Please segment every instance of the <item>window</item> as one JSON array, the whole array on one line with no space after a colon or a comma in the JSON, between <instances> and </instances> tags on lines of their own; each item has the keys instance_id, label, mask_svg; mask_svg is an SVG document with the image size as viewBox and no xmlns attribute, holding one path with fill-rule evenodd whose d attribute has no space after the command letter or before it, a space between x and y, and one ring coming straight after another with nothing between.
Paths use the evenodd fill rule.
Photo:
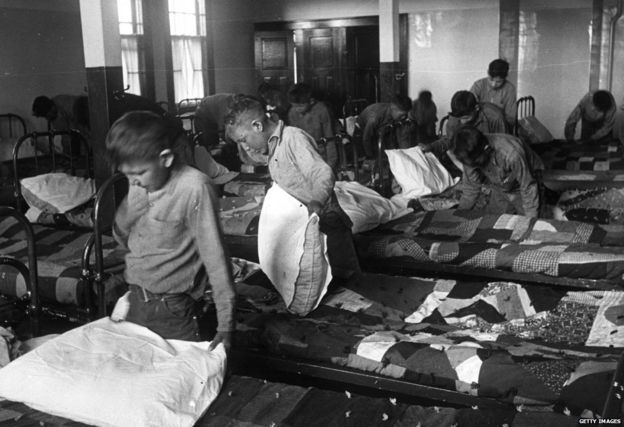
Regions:
<instances>
[{"instance_id":1,"label":"window","mask_svg":"<svg viewBox=\"0 0 624 427\"><path fill-rule=\"evenodd\" d=\"M175 98L176 102L189 98L200 98L205 96L205 76L207 72L204 54L206 50L206 23L205 0L169 0L169 15L172 46L172 58Z\"/></svg>"},{"instance_id":2,"label":"window","mask_svg":"<svg viewBox=\"0 0 624 427\"><path fill-rule=\"evenodd\" d=\"M143 40L142 0L117 0L121 41L122 64L124 85L128 92L140 95L144 92L145 84L145 66Z\"/></svg>"}]
</instances>

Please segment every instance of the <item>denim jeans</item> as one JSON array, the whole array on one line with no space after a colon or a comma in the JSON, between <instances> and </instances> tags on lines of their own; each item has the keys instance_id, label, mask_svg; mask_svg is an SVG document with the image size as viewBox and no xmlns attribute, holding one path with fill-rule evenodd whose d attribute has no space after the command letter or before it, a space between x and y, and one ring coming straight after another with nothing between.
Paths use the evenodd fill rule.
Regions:
<instances>
[{"instance_id":1,"label":"denim jeans","mask_svg":"<svg viewBox=\"0 0 624 427\"><path fill-rule=\"evenodd\" d=\"M129 285L130 294L129 298L130 308L125 320L144 326L166 339L175 339L191 341L200 341L197 304L195 300L187 294L153 294L136 285Z\"/></svg>"}]
</instances>

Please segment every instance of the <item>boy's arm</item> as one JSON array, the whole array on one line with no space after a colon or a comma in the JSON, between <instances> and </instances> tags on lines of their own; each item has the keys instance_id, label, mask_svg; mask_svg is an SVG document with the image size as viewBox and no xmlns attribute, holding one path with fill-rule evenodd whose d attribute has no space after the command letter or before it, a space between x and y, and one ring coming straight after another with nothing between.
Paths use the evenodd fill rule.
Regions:
<instances>
[{"instance_id":1,"label":"boy's arm","mask_svg":"<svg viewBox=\"0 0 624 427\"><path fill-rule=\"evenodd\" d=\"M218 324L217 331L220 336L231 334L235 328L234 321L235 293L231 270L230 260L223 243L223 237L218 215L218 206L214 191L210 183L205 181L191 208L189 218L190 230L194 233L196 245L201 259L205 267L211 287L216 308Z\"/></svg>"},{"instance_id":2,"label":"boy's arm","mask_svg":"<svg viewBox=\"0 0 624 427\"><path fill-rule=\"evenodd\" d=\"M587 104L591 99L591 93L587 93L589 94L584 95L575 107L568 117L565 123L564 131L565 139L568 141L573 141L575 136L575 132L578 121L582 119L583 110Z\"/></svg>"},{"instance_id":3,"label":"boy's arm","mask_svg":"<svg viewBox=\"0 0 624 427\"><path fill-rule=\"evenodd\" d=\"M613 106L605 115L602 125L591 137L592 140L598 140L608 135L613 129L615 124L616 109L614 104Z\"/></svg>"},{"instance_id":4,"label":"boy's arm","mask_svg":"<svg viewBox=\"0 0 624 427\"><path fill-rule=\"evenodd\" d=\"M481 191L480 173L474 168L464 165L463 183L462 194L459 203L458 209L472 209L474 206Z\"/></svg>"},{"instance_id":5,"label":"boy's arm","mask_svg":"<svg viewBox=\"0 0 624 427\"><path fill-rule=\"evenodd\" d=\"M524 215L533 218L537 218L539 210L539 193L537 181L524 158L519 158L514 161L509 162L512 175L510 179L516 179L519 185L524 213Z\"/></svg>"},{"instance_id":6,"label":"boy's arm","mask_svg":"<svg viewBox=\"0 0 624 427\"><path fill-rule=\"evenodd\" d=\"M505 117L510 126L515 125L516 115L516 88L510 85L506 93L506 97L504 101L504 107Z\"/></svg>"},{"instance_id":7,"label":"boy's arm","mask_svg":"<svg viewBox=\"0 0 624 427\"><path fill-rule=\"evenodd\" d=\"M296 134L296 140L289 141L287 145L288 153L292 163L296 165L306 181L313 184L313 189L308 198L306 205L307 206L314 202L318 202L321 206L325 206L329 199L334 188L335 182L335 177L331 167L321 158L317 151L313 140L306 134L302 132Z\"/></svg>"},{"instance_id":8,"label":"boy's arm","mask_svg":"<svg viewBox=\"0 0 624 427\"><path fill-rule=\"evenodd\" d=\"M127 248L128 237L131 230L134 225L145 212L148 206L147 196L144 190L139 187L130 185L128 193L121 202L115 214L115 220L113 224L113 236L117 242L125 248Z\"/></svg>"}]
</instances>

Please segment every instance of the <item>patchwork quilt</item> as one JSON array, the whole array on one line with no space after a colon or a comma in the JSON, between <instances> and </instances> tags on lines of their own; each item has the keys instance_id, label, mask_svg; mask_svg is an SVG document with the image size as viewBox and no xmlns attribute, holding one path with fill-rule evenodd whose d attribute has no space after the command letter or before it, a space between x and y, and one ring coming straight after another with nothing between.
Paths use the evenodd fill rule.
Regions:
<instances>
[{"instance_id":1,"label":"patchwork quilt","mask_svg":"<svg viewBox=\"0 0 624 427\"><path fill-rule=\"evenodd\" d=\"M361 280L336 287L327 294L319 307L305 318L289 315L271 287L241 285L237 291L240 297L236 348L248 348L296 359L320 361L482 397L496 398L516 405L523 412L536 411L579 415L600 414L624 339L621 317L624 313L624 292L606 291L571 292L508 282L472 282L372 275L365 275Z\"/></svg>"},{"instance_id":2,"label":"patchwork quilt","mask_svg":"<svg viewBox=\"0 0 624 427\"><path fill-rule=\"evenodd\" d=\"M35 237L38 262L39 286L40 299L82 306L88 301L89 285L83 275L81 261L83 251L91 233L72 229L60 229L37 225L33 225ZM8 257L21 262L28 266L26 237L22 227L12 216L0 220L0 256ZM0 294L21 297L25 295L27 291L25 279L14 267L8 264L0 264ZM110 236L104 236L104 247L105 265L112 269L123 266L123 253ZM117 280L109 280L107 287L114 288L119 284ZM110 288L110 298L117 298L116 292ZM94 254L90 262L94 263Z\"/></svg>"},{"instance_id":3,"label":"patchwork quilt","mask_svg":"<svg viewBox=\"0 0 624 427\"><path fill-rule=\"evenodd\" d=\"M612 141L608 143L598 144L585 143L581 144L562 141L558 141L551 144L544 144L541 146L533 146L544 162L546 170L589 171L603 171L624 170L624 150L619 141Z\"/></svg>"},{"instance_id":4,"label":"patchwork quilt","mask_svg":"<svg viewBox=\"0 0 624 427\"><path fill-rule=\"evenodd\" d=\"M554 212L554 217L558 219L590 222L600 224L624 224L624 189L618 188L596 188L585 190L567 190L562 193L556 206Z\"/></svg>"},{"instance_id":5,"label":"patchwork quilt","mask_svg":"<svg viewBox=\"0 0 624 427\"><path fill-rule=\"evenodd\" d=\"M419 262L449 264L524 273L539 273L543 275L576 278L621 280L624 273L624 247L620 245L624 236L624 226L605 227L580 222L536 219L510 214L490 215L475 211L446 210L411 214L398 220L384 225L372 232L354 236L359 255L365 259L380 259L396 257L403 257L408 263L410 259Z\"/></svg>"}]
</instances>

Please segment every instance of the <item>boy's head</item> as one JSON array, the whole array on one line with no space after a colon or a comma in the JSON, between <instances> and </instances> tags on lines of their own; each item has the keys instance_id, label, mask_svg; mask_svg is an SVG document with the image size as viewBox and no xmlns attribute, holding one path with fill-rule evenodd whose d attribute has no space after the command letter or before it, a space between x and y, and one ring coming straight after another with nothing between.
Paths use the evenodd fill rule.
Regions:
<instances>
[{"instance_id":1,"label":"boy's head","mask_svg":"<svg viewBox=\"0 0 624 427\"><path fill-rule=\"evenodd\" d=\"M502 59L496 59L489 64L488 69L488 82L490 86L494 89L498 89L503 86L507 78L509 70L509 63Z\"/></svg>"},{"instance_id":2,"label":"boy's head","mask_svg":"<svg viewBox=\"0 0 624 427\"><path fill-rule=\"evenodd\" d=\"M593 94L592 98L592 102L594 106L599 112L604 113L610 110L613 106L613 101L611 95L608 91L604 90L598 90Z\"/></svg>"},{"instance_id":3,"label":"boy's head","mask_svg":"<svg viewBox=\"0 0 624 427\"><path fill-rule=\"evenodd\" d=\"M407 118L408 114L412 107L412 103L411 99L407 96L398 93L393 96L391 101L391 105L390 109L393 120L398 121L403 120Z\"/></svg>"},{"instance_id":4,"label":"boy's head","mask_svg":"<svg viewBox=\"0 0 624 427\"><path fill-rule=\"evenodd\" d=\"M454 94L451 101L451 111L450 115L459 119L459 120L462 125L471 124L476 119L478 111L478 103L476 97L472 92L463 90L464 91L459 91Z\"/></svg>"},{"instance_id":5,"label":"boy's head","mask_svg":"<svg viewBox=\"0 0 624 427\"><path fill-rule=\"evenodd\" d=\"M430 104L432 101L432 93L428 90L423 90L419 93L418 97L418 101L421 103L426 104Z\"/></svg>"},{"instance_id":6,"label":"boy's head","mask_svg":"<svg viewBox=\"0 0 624 427\"><path fill-rule=\"evenodd\" d=\"M229 109L225 119L226 131L227 136L241 146L247 151L253 151L260 154L266 154L268 151L268 140L272 132L272 128L269 124L269 120L266 114L266 106L262 101L254 97L246 95L236 95Z\"/></svg>"},{"instance_id":7,"label":"boy's head","mask_svg":"<svg viewBox=\"0 0 624 427\"><path fill-rule=\"evenodd\" d=\"M312 96L312 88L308 85L304 83L298 83L291 87L288 93L288 98L292 108L300 114L304 114L310 110L315 101Z\"/></svg>"},{"instance_id":8,"label":"boy's head","mask_svg":"<svg viewBox=\"0 0 624 427\"><path fill-rule=\"evenodd\" d=\"M456 133L453 138L454 147L453 152L459 161L467 166L476 167L482 167L486 165L490 158L491 148L485 135L476 128L471 126L462 126Z\"/></svg>"},{"instance_id":9,"label":"boy's head","mask_svg":"<svg viewBox=\"0 0 624 427\"><path fill-rule=\"evenodd\" d=\"M34 99L32 107L32 112L33 116L46 118L48 120L53 120L57 118L58 112L57 108L54 102L49 98L45 96L39 96Z\"/></svg>"},{"instance_id":10,"label":"boy's head","mask_svg":"<svg viewBox=\"0 0 624 427\"><path fill-rule=\"evenodd\" d=\"M174 149L174 144L179 132L168 125L164 118L155 113L147 111L133 111L125 114L113 123L105 140L108 159L112 166L127 176L131 185L137 185L143 187L149 192L155 191L163 187L168 181L175 158Z\"/></svg>"}]
</instances>

